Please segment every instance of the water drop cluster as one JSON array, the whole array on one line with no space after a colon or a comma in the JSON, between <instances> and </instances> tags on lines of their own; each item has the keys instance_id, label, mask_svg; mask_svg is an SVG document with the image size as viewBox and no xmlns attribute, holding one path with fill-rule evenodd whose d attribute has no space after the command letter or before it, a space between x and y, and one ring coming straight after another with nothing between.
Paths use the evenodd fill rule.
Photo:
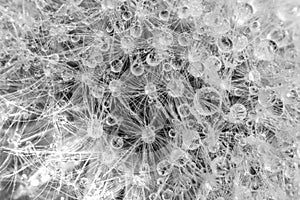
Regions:
<instances>
[{"instance_id":1,"label":"water drop cluster","mask_svg":"<svg viewBox=\"0 0 300 200\"><path fill-rule=\"evenodd\" d=\"M0 200L34 199L39 200L251 200L300 200L300 0L2 0L0 4Z\"/></svg>"}]
</instances>

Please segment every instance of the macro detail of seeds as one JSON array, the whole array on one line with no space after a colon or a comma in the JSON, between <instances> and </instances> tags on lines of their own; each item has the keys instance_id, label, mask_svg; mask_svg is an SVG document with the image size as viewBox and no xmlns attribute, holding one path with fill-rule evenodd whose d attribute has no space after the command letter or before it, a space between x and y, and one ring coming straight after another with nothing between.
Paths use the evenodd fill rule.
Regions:
<instances>
[{"instance_id":1,"label":"macro detail of seeds","mask_svg":"<svg viewBox=\"0 0 300 200\"><path fill-rule=\"evenodd\" d=\"M300 0L0 0L0 200L300 200Z\"/></svg>"}]
</instances>

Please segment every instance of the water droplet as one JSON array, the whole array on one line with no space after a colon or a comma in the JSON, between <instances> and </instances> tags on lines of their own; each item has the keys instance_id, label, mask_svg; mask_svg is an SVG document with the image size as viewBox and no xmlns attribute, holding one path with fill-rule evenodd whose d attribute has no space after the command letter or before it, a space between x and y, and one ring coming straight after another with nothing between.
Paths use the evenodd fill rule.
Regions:
<instances>
[{"instance_id":1,"label":"water droplet","mask_svg":"<svg viewBox=\"0 0 300 200\"><path fill-rule=\"evenodd\" d=\"M255 46L254 51L254 57L255 55L258 59L263 60L269 61L274 59L274 55L277 49L277 45L274 41L268 40L262 40Z\"/></svg>"},{"instance_id":2,"label":"water droplet","mask_svg":"<svg viewBox=\"0 0 300 200\"><path fill-rule=\"evenodd\" d=\"M172 169L172 164L167 160L163 160L158 163L156 168L157 170L158 175L163 176L167 176L169 173L170 175L170 173Z\"/></svg>"},{"instance_id":3,"label":"water droplet","mask_svg":"<svg viewBox=\"0 0 300 200\"><path fill-rule=\"evenodd\" d=\"M190 34L186 33L182 33L178 35L178 41L179 45L184 47L189 46L191 42L191 38Z\"/></svg>"},{"instance_id":4,"label":"water droplet","mask_svg":"<svg viewBox=\"0 0 300 200\"><path fill-rule=\"evenodd\" d=\"M163 10L159 12L159 19L163 21L168 21L170 17L170 12L167 10Z\"/></svg>"},{"instance_id":5,"label":"water droplet","mask_svg":"<svg viewBox=\"0 0 300 200\"><path fill-rule=\"evenodd\" d=\"M168 46L172 45L173 41L173 36L171 32L167 30L163 30L159 35L158 37L159 37L158 39L160 44L164 46Z\"/></svg>"},{"instance_id":6,"label":"water droplet","mask_svg":"<svg viewBox=\"0 0 300 200\"><path fill-rule=\"evenodd\" d=\"M178 110L179 115L183 118L187 117L191 114L190 110L190 106L188 104L184 103L184 104L179 105Z\"/></svg>"},{"instance_id":7,"label":"water droplet","mask_svg":"<svg viewBox=\"0 0 300 200\"><path fill-rule=\"evenodd\" d=\"M177 132L174 130L172 129L171 128L168 132L169 137L171 138L175 138L177 136Z\"/></svg>"},{"instance_id":8,"label":"water droplet","mask_svg":"<svg viewBox=\"0 0 300 200\"><path fill-rule=\"evenodd\" d=\"M141 25L137 24L135 25L131 28L130 29L130 35L135 38L138 38L142 36L143 29Z\"/></svg>"},{"instance_id":9,"label":"water droplet","mask_svg":"<svg viewBox=\"0 0 300 200\"><path fill-rule=\"evenodd\" d=\"M179 18L182 19L186 18L190 15L189 11L189 7L185 6L181 6L183 7L179 7L177 13Z\"/></svg>"},{"instance_id":10,"label":"water droplet","mask_svg":"<svg viewBox=\"0 0 300 200\"><path fill-rule=\"evenodd\" d=\"M220 108L222 102L222 98L220 94L217 90L212 87L204 87L196 91L196 93L194 97L194 106L198 113L205 116L211 115L217 112Z\"/></svg>"},{"instance_id":11,"label":"water droplet","mask_svg":"<svg viewBox=\"0 0 300 200\"><path fill-rule=\"evenodd\" d=\"M209 56L205 61L205 65L206 65L208 70L212 70L219 71L221 69L222 65L222 61L216 56Z\"/></svg>"},{"instance_id":12,"label":"water droplet","mask_svg":"<svg viewBox=\"0 0 300 200\"><path fill-rule=\"evenodd\" d=\"M140 75L144 74L145 69L144 64L135 62L136 63L134 63L130 66L130 70L133 75L136 76L142 76Z\"/></svg>"},{"instance_id":13,"label":"water droplet","mask_svg":"<svg viewBox=\"0 0 300 200\"><path fill-rule=\"evenodd\" d=\"M235 104L230 107L229 118L229 120L234 123L238 123L243 121L246 117L247 115L247 111L246 107L242 104L238 103Z\"/></svg>"},{"instance_id":14,"label":"water droplet","mask_svg":"<svg viewBox=\"0 0 300 200\"><path fill-rule=\"evenodd\" d=\"M163 69L165 72L169 72L173 69L171 64L168 62L167 62L163 64Z\"/></svg>"},{"instance_id":15,"label":"water droplet","mask_svg":"<svg viewBox=\"0 0 300 200\"><path fill-rule=\"evenodd\" d=\"M130 11L126 11L122 13L122 19L126 21L129 21L133 16L132 12Z\"/></svg>"},{"instance_id":16,"label":"water droplet","mask_svg":"<svg viewBox=\"0 0 300 200\"><path fill-rule=\"evenodd\" d=\"M235 50L239 52L245 49L249 43L248 38L244 35L238 35L235 39L233 45Z\"/></svg>"},{"instance_id":17,"label":"water droplet","mask_svg":"<svg viewBox=\"0 0 300 200\"><path fill-rule=\"evenodd\" d=\"M218 49L219 47L220 52L227 53L229 53L233 48L233 43L232 39L228 36L226 35L222 35L222 36L218 38L217 43Z\"/></svg>"},{"instance_id":18,"label":"water droplet","mask_svg":"<svg viewBox=\"0 0 300 200\"><path fill-rule=\"evenodd\" d=\"M251 4L242 2L244 3L238 3L238 4L235 11L235 15L237 22L238 25L242 25L247 23L250 20L254 13L254 8Z\"/></svg>"},{"instance_id":19,"label":"water droplet","mask_svg":"<svg viewBox=\"0 0 300 200\"><path fill-rule=\"evenodd\" d=\"M112 148L117 149L121 149L123 147L124 143L123 138L119 136L113 136L111 139L110 143L112 147Z\"/></svg>"},{"instance_id":20,"label":"water droplet","mask_svg":"<svg viewBox=\"0 0 300 200\"><path fill-rule=\"evenodd\" d=\"M123 68L123 64L122 60L117 59L110 62L110 68L112 72L117 73L121 72L122 68Z\"/></svg>"},{"instance_id":21,"label":"water droplet","mask_svg":"<svg viewBox=\"0 0 300 200\"><path fill-rule=\"evenodd\" d=\"M162 192L162 199L165 200L169 200L173 199L174 193L172 190L168 189L166 189L166 190Z\"/></svg>"},{"instance_id":22,"label":"water droplet","mask_svg":"<svg viewBox=\"0 0 300 200\"><path fill-rule=\"evenodd\" d=\"M171 79L173 80L171 80L167 83L167 87L168 93L169 95L175 98L177 97L181 97L183 95L185 87L184 86L184 85L181 80Z\"/></svg>"},{"instance_id":23,"label":"water droplet","mask_svg":"<svg viewBox=\"0 0 300 200\"><path fill-rule=\"evenodd\" d=\"M161 63L162 59L162 57L159 53L155 51L151 51L146 57L146 61L149 66L157 66Z\"/></svg>"}]
</instances>

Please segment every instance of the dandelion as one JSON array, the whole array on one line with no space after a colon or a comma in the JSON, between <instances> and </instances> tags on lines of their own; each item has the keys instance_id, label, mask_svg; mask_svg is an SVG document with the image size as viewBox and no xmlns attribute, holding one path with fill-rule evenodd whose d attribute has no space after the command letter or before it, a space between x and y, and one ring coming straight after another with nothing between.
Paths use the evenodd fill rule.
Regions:
<instances>
[{"instance_id":1,"label":"dandelion","mask_svg":"<svg viewBox=\"0 0 300 200\"><path fill-rule=\"evenodd\" d=\"M4 1L0 7L0 80L0 195L4 200L33 199L65 200L70 199L97 200L101 199L154 200L184 199L188 200L269 199L299 199L299 178L298 174L300 109L299 86L299 2L295 0L254 0L248 1L198 0L109 0L29 1Z\"/></svg>"}]
</instances>

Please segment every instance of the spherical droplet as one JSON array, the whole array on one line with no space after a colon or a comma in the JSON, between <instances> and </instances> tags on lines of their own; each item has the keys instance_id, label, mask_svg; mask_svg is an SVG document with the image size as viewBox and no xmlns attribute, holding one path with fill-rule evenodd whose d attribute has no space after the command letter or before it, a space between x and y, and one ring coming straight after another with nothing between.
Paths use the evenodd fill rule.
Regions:
<instances>
[{"instance_id":1,"label":"spherical droplet","mask_svg":"<svg viewBox=\"0 0 300 200\"><path fill-rule=\"evenodd\" d=\"M200 137L197 131L190 129L186 129L182 131L182 135L183 147L185 149L193 150L197 149L200 145L201 144L200 139Z\"/></svg>"},{"instance_id":2,"label":"spherical droplet","mask_svg":"<svg viewBox=\"0 0 300 200\"><path fill-rule=\"evenodd\" d=\"M95 67L99 64L98 63L95 59L91 58L88 59L83 61L83 64L89 68L92 69L97 68Z\"/></svg>"},{"instance_id":3,"label":"spherical droplet","mask_svg":"<svg viewBox=\"0 0 300 200\"><path fill-rule=\"evenodd\" d=\"M286 34L288 34L284 29L280 28L274 28L267 36L268 39L271 40L278 42L280 42L284 41L287 37L288 35Z\"/></svg>"},{"instance_id":4,"label":"spherical droplet","mask_svg":"<svg viewBox=\"0 0 300 200\"><path fill-rule=\"evenodd\" d=\"M167 10L163 10L159 12L159 19L163 21L168 21L170 17L170 12Z\"/></svg>"},{"instance_id":5,"label":"spherical droplet","mask_svg":"<svg viewBox=\"0 0 300 200\"><path fill-rule=\"evenodd\" d=\"M138 38L142 36L142 32L143 30L142 26L137 24L138 25L134 25L131 29L130 27L130 35L135 38Z\"/></svg>"},{"instance_id":6,"label":"spherical droplet","mask_svg":"<svg viewBox=\"0 0 300 200\"><path fill-rule=\"evenodd\" d=\"M107 52L110 48L110 41L108 37L102 36L98 38L97 39L98 43L97 45L100 51L105 52Z\"/></svg>"},{"instance_id":7,"label":"spherical droplet","mask_svg":"<svg viewBox=\"0 0 300 200\"><path fill-rule=\"evenodd\" d=\"M118 119L114 116L110 114L106 119L105 121L108 126L113 126L117 124L118 123Z\"/></svg>"},{"instance_id":8,"label":"spherical droplet","mask_svg":"<svg viewBox=\"0 0 300 200\"><path fill-rule=\"evenodd\" d=\"M256 86L250 86L249 89L249 94L252 95L257 95L259 91L259 88Z\"/></svg>"},{"instance_id":9,"label":"spherical droplet","mask_svg":"<svg viewBox=\"0 0 300 200\"><path fill-rule=\"evenodd\" d=\"M300 5L299 1L296 0L292 1L288 1L282 0L277 2L278 4L277 13L276 13L279 19L283 21L290 21L299 20L300 18Z\"/></svg>"},{"instance_id":10,"label":"spherical droplet","mask_svg":"<svg viewBox=\"0 0 300 200\"><path fill-rule=\"evenodd\" d=\"M117 149L121 149L123 147L124 143L123 138L119 136L113 136L111 139L110 143L112 147L112 148Z\"/></svg>"},{"instance_id":11,"label":"spherical droplet","mask_svg":"<svg viewBox=\"0 0 300 200\"><path fill-rule=\"evenodd\" d=\"M122 86L122 82L119 80L114 80L110 81L110 82L108 87L111 92L115 92L120 91Z\"/></svg>"},{"instance_id":12,"label":"spherical droplet","mask_svg":"<svg viewBox=\"0 0 300 200\"><path fill-rule=\"evenodd\" d=\"M178 40L179 45L183 46L185 47L190 45L191 41L191 36L187 33L181 33L180 35L179 33Z\"/></svg>"},{"instance_id":13,"label":"spherical droplet","mask_svg":"<svg viewBox=\"0 0 300 200\"><path fill-rule=\"evenodd\" d=\"M165 181L163 177L159 177L156 182L158 186L162 185L164 182Z\"/></svg>"},{"instance_id":14,"label":"spherical droplet","mask_svg":"<svg viewBox=\"0 0 300 200\"><path fill-rule=\"evenodd\" d=\"M174 193L172 190L168 189L166 189L166 190L162 192L162 199L165 200L169 200L173 199Z\"/></svg>"},{"instance_id":15,"label":"spherical droplet","mask_svg":"<svg viewBox=\"0 0 300 200\"><path fill-rule=\"evenodd\" d=\"M92 59L99 64L101 64L102 63L104 59L102 53L100 52L98 53L97 53L93 55L92 54Z\"/></svg>"},{"instance_id":16,"label":"spherical droplet","mask_svg":"<svg viewBox=\"0 0 300 200\"><path fill-rule=\"evenodd\" d=\"M115 73L117 73L121 72L122 68L123 68L123 64L122 60L120 60L116 59L116 60L111 61L110 66L111 71Z\"/></svg>"},{"instance_id":17,"label":"spherical droplet","mask_svg":"<svg viewBox=\"0 0 300 200\"><path fill-rule=\"evenodd\" d=\"M166 175L170 174L172 166L170 162L167 160L161 160L157 165L157 167L156 167L158 175L163 176L168 176Z\"/></svg>"},{"instance_id":18,"label":"spherical droplet","mask_svg":"<svg viewBox=\"0 0 300 200\"><path fill-rule=\"evenodd\" d=\"M222 61L216 56L209 56L205 61L205 67L206 65L208 70L213 70L217 71L221 69L222 65Z\"/></svg>"},{"instance_id":19,"label":"spherical droplet","mask_svg":"<svg viewBox=\"0 0 300 200\"><path fill-rule=\"evenodd\" d=\"M184 85L181 80L175 80L174 79L170 80L167 84L167 88L168 92L169 95L175 98L177 97L181 97L182 96L184 92L184 87L185 89Z\"/></svg>"},{"instance_id":20,"label":"spherical droplet","mask_svg":"<svg viewBox=\"0 0 300 200\"><path fill-rule=\"evenodd\" d=\"M159 197L159 193L158 195L155 191L153 194L152 192L149 196L149 200L161 200L160 195ZM160 185L163 183L163 179L158 178L160 179L157 180L157 184Z\"/></svg>"},{"instance_id":21,"label":"spherical droplet","mask_svg":"<svg viewBox=\"0 0 300 200\"><path fill-rule=\"evenodd\" d=\"M97 98L102 99L104 95L105 89L103 87L97 86L95 86L91 88L91 93L94 98Z\"/></svg>"},{"instance_id":22,"label":"spherical droplet","mask_svg":"<svg viewBox=\"0 0 300 200\"><path fill-rule=\"evenodd\" d=\"M113 23L108 22L106 26L106 29L105 29L107 33L109 33L113 32L114 28L112 24Z\"/></svg>"},{"instance_id":23,"label":"spherical droplet","mask_svg":"<svg viewBox=\"0 0 300 200\"><path fill-rule=\"evenodd\" d=\"M171 128L168 132L169 137L171 138L175 138L177 136L177 132L174 130L172 129Z\"/></svg>"},{"instance_id":24,"label":"spherical droplet","mask_svg":"<svg viewBox=\"0 0 300 200\"><path fill-rule=\"evenodd\" d=\"M247 37L244 35L238 35L235 39L233 45L235 50L239 52L245 49L247 46L249 42Z\"/></svg>"},{"instance_id":25,"label":"spherical droplet","mask_svg":"<svg viewBox=\"0 0 300 200\"><path fill-rule=\"evenodd\" d=\"M250 27L249 27L251 31L252 32L256 33L260 31L261 29L261 23L258 21L253 21L250 25Z\"/></svg>"},{"instance_id":26,"label":"spherical droplet","mask_svg":"<svg viewBox=\"0 0 300 200\"><path fill-rule=\"evenodd\" d=\"M177 12L179 18L182 19L186 18L190 15L189 10L190 9L186 6L183 6L179 8Z\"/></svg>"},{"instance_id":27,"label":"spherical droplet","mask_svg":"<svg viewBox=\"0 0 300 200\"><path fill-rule=\"evenodd\" d=\"M134 49L135 45L134 39L131 36L127 35L125 36L123 36L120 40L121 47L125 53L129 53L130 52Z\"/></svg>"},{"instance_id":28,"label":"spherical droplet","mask_svg":"<svg viewBox=\"0 0 300 200\"><path fill-rule=\"evenodd\" d=\"M196 62L194 63L190 63L189 69L188 70L191 75L195 77L202 77L204 75L205 67L203 63L201 62Z\"/></svg>"},{"instance_id":29,"label":"spherical droplet","mask_svg":"<svg viewBox=\"0 0 300 200\"><path fill-rule=\"evenodd\" d=\"M199 114L206 116L211 115L217 112L220 108L222 102L222 98L220 94L215 88L211 87L204 87L196 91L196 93L194 97L194 105L195 109L199 112Z\"/></svg>"},{"instance_id":30,"label":"spherical droplet","mask_svg":"<svg viewBox=\"0 0 300 200\"><path fill-rule=\"evenodd\" d=\"M237 123L242 121L246 118L247 114L247 110L246 108L243 104L237 103L233 105L230 108L229 116L229 120L234 123Z\"/></svg>"},{"instance_id":31,"label":"spherical droplet","mask_svg":"<svg viewBox=\"0 0 300 200\"><path fill-rule=\"evenodd\" d=\"M131 73L135 76L140 76L144 73L145 69L144 64L140 63L133 63L130 67L130 69Z\"/></svg>"},{"instance_id":32,"label":"spherical droplet","mask_svg":"<svg viewBox=\"0 0 300 200\"><path fill-rule=\"evenodd\" d=\"M72 43L78 43L82 37L78 34L72 34L70 37Z\"/></svg>"},{"instance_id":33,"label":"spherical droplet","mask_svg":"<svg viewBox=\"0 0 300 200\"><path fill-rule=\"evenodd\" d=\"M261 79L261 76L259 71L255 70L251 70L248 75L249 80L254 82L255 83L259 83Z\"/></svg>"},{"instance_id":34,"label":"spherical droplet","mask_svg":"<svg viewBox=\"0 0 300 200\"><path fill-rule=\"evenodd\" d=\"M152 67L159 65L162 60L161 54L160 56L159 53L155 52L156 51L152 51L147 55L146 60L146 61L149 66L154 66Z\"/></svg>"},{"instance_id":35,"label":"spherical droplet","mask_svg":"<svg viewBox=\"0 0 300 200\"><path fill-rule=\"evenodd\" d=\"M274 41L268 40L262 40L255 46L254 51L254 56L261 60L264 60L269 61L274 59L274 55L277 49L277 45Z\"/></svg>"},{"instance_id":36,"label":"spherical droplet","mask_svg":"<svg viewBox=\"0 0 300 200\"><path fill-rule=\"evenodd\" d=\"M172 44L173 42L173 36L171 32L167 30L163 31L162 33L160 33L158 37L159 37L158 40L159 38L159 43L164 46L168 46Z\"/></svg>"},{"instance_id":37,"label":"spherical droplet","mask_svg":"<svg viewBox=\"0 0 300 200\"><path fill-rule=\"evenodd\" d=\"M132 17L133 16L131 11L126 11L122 13L122 19L126 21L129 21Z\"/></svg>"},{"instance_id":38,"label":"spherical droplet","mask_svg":"<svg viewBox=\"0 0 300 200\"><path fill-rule=\"evenodd\" d=\"M184 103L184 104L179 105L178 110L179 115L184 118L189 116L191 114L190 107L188 104Z\"/></svg>"},{"instance_id":39,"label":"spherical droplet","mask_svg":"<svg viewBox=\"0 0 300 200\"><path fill-rule=\"evenodd\" d=\"M163 64L163 71L168 72L172 70L173 69L171 64L168 62L167 62Z\"/></svg>"},{"instance_id":40,"label":"spherical droplet","mask_svg":"<svg viewBox=\"0 0 300 200\"><path fill-rule=\"evenodd\" d=\"M242 25L249 21L253 15L254 13L254 9L252 5L248 3L244 3L244 2L242 3L238 3L238 4L235 11L235 15L237 22L238 25Z\"/></svg>"},{"instance_id":41,"label":"spherical droplet","mask_svg":"<svg viewBox=\"0 0 300 200\"><path fill-rule=\"evenodd\" d=\"M217 27L221 26L224 20L222 16L219 14L215 12L209 12L205 14L203 18L203 22L206 26L213 27Z\"/></svg>"},{"instance_id":42,"label":"spherical droplet","mask_svg":"<svg viewBox=\"0 0 300 200\"><path fill-rule=\"evenodd\" d=\"M222 36L218 38L217 43L218 49L219 47L220 52L227 53L229 53L233 48L233 43L232 39L229 36L223 35Z\"/></svg>"},{"instance_id":43,"label":"spherical droplet","mask_svg":"<svg viewBox=\"0 0 300 200\"><path fill-rule=\"evenodd\" d=\"M239 88L234 88L233 91L234 96L240 97L244 95L245 93L245 91L243 89Z\"/></svg>"}]
</instances>

